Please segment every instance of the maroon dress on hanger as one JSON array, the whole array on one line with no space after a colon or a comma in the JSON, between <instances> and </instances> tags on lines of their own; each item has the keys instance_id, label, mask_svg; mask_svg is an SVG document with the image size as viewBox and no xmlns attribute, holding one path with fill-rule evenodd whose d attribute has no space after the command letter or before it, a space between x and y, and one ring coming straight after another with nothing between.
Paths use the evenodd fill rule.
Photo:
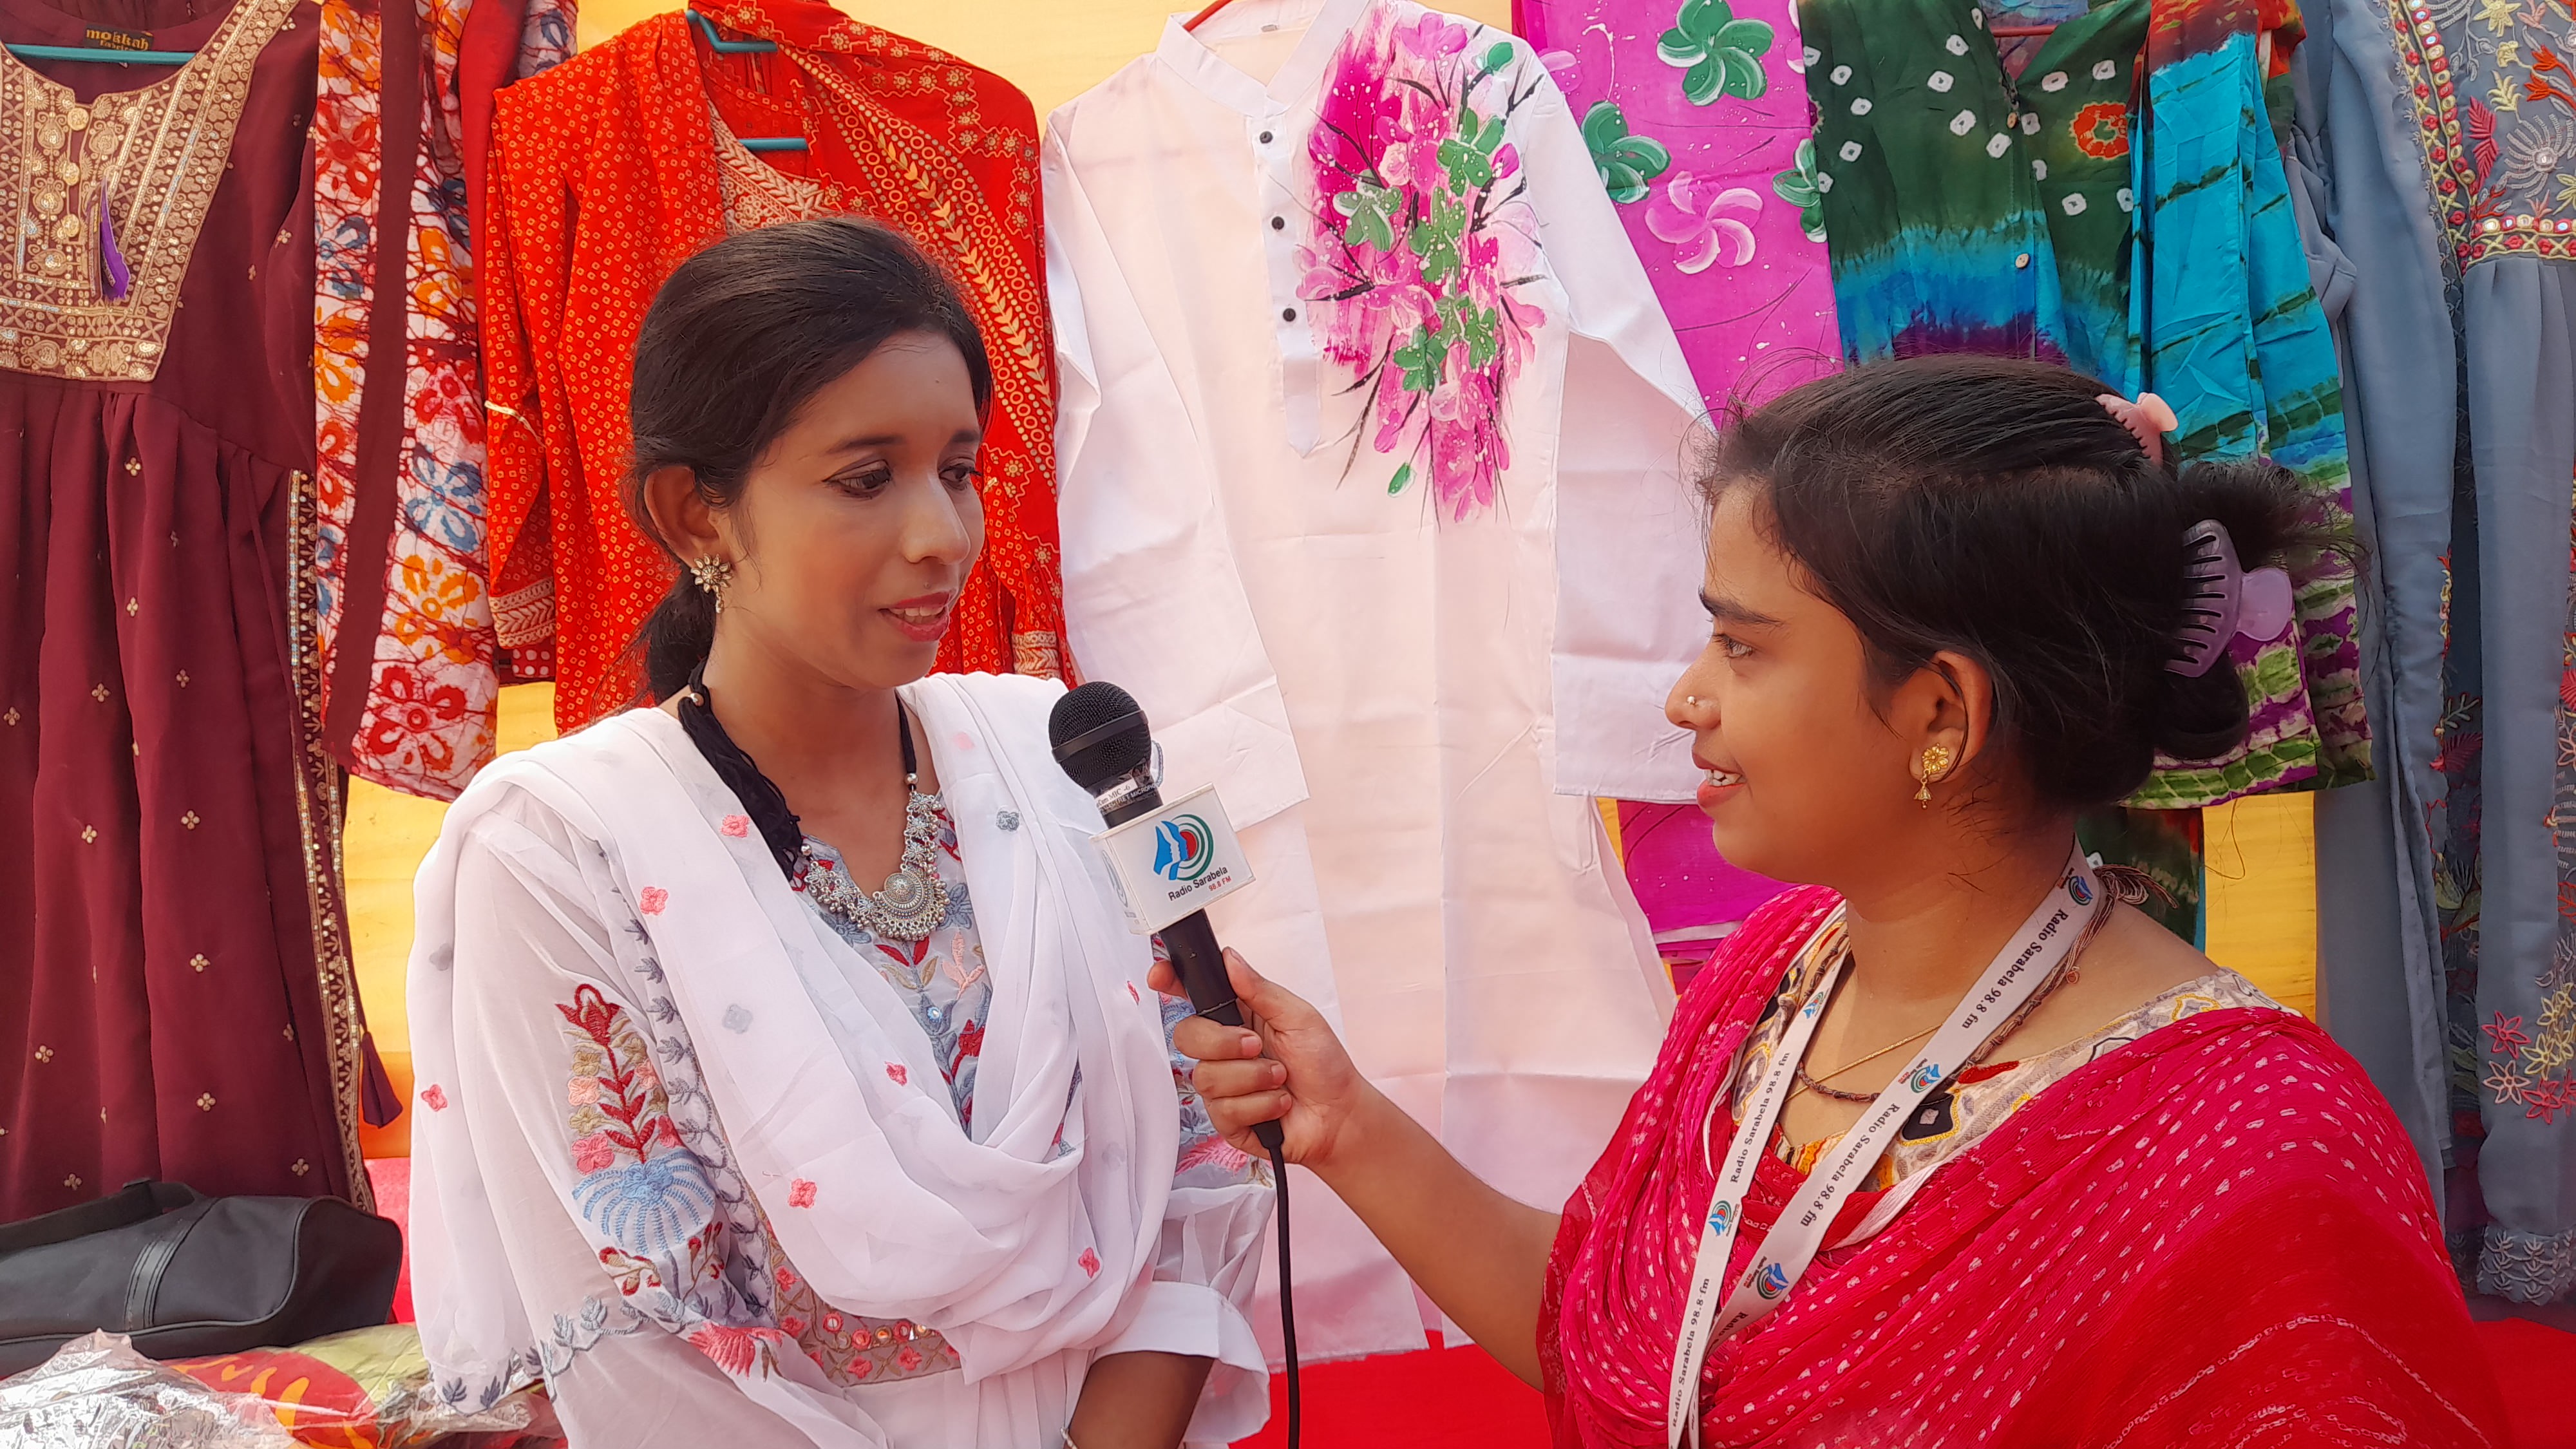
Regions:
<instances>
[{"instance_id":1,"label":"maroon dress on hanger","mask_svg":"<svg viewBox=\"0 0 2576 1449\"><path fill-rule=\"evenodd\" d=\"M14 44L127 45L198 53L182 68L0 59L0 632L0 1221L64 1207L144 1176L183 1181L206 1193L364 1194L355 1138L361 1040L336 871L336 780L314 743L309 533L314 442L311 165L306 138L316 79L316 8L290 0L85 0L79 17L35 0L0 0L0 38Z\"/></svg>"}]
</instances>

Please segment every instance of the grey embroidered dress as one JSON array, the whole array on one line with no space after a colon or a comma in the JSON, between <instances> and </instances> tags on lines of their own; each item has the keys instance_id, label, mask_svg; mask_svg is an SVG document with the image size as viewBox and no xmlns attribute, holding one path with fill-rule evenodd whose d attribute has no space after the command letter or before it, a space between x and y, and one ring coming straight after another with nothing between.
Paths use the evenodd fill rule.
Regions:
<instances>
[{"instance_id":1,"label":"grey embroidered dress","mask_svg":"<svg viewBox=\"0 0 2576 1449\"><path fill-rule=\"evenodd\" d=\"M2539 1304L2576 1288L2576 810L2576 675L2570 672L2570 486L2576 486L2576 74L2576 19L2564 6L2491 0L2335 0L2306 10L2309 38L2295 58L2300 107L2293 156L2299 201L2311 215L2312 273L2334 319L2352 408L2355 511L2371 554L2365 687L2384 747L2380 782L2319 800L2320 998L2325 1020L2395 1103L2432 1172L2452 1174L2447 1231L2464 1274L2481 1290Z\"/></svg>"}]
</instances>

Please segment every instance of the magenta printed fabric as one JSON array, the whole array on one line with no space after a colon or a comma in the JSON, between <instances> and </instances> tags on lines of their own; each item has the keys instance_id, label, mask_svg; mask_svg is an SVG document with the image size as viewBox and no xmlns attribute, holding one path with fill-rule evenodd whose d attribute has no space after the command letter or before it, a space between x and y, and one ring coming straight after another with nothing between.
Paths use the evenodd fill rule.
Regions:
<instances>
[{"instance_id":1,"label":"magenta printed fabric","mask_svg":"<svg viewBox=\"0 0 2576 1449\"><path fill-rule=\"evenodd\" d=\"M1517 25L1564 91L1713 416L1733 403L1753 405L1839 366L1840 348L1824 234L1801 45L1790 0L1516 0Z\"/></svg>"}]
</instances>

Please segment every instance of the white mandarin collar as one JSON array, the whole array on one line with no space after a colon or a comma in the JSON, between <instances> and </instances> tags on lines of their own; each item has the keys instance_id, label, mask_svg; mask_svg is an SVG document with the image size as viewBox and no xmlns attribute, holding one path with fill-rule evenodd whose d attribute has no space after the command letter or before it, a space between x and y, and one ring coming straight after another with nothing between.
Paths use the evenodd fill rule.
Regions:
<instances>
[{"instance_id":1,"label":"white mandarin collar","mask_svg":"<svg viewBox=\"0 0 2576 1449\"><path fill-rule=\"evenodd\" d=\"M1169 16L1156 53L1158 59L1212 99L1249 117L1270 116L1311 101L1327 66L1344 39L1379 0L1324 0L1305 36L1266 87L1214 52L1199 35L1183 28L1183 15ZM1254 13L1266 7L1266 0L1239 0L1208 20L1202 30L1224 37L1256 23Z\"/></svg>"}]
</instances>

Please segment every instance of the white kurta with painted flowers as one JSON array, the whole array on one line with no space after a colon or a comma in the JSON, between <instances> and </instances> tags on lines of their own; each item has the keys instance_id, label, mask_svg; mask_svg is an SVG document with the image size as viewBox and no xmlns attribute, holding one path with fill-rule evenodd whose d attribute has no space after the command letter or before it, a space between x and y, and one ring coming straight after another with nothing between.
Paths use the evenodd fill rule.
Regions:
<instances>
[{"instance_id":1,"label":"white kurta with painted flowers","mask_svg":"<svg viewBox=\"0 0 2576 1449\"><path fill-rule=\"evenodd\" d=\"M1706 636L1695 602L1702 524L1683 474L1698 392L1562 97L1528 48L1506 33L1396 0L1238 0L1055 113L1044 164L1050 280L1063 382L1058 448L1068 623L1079 668L1134 692L1167 750L1167 789L1218 784L1260 880L1215 910L1224 940L1336 1016L1359 1065L1488 1181L1553 1209L1604 1145L1659 1044L1670 991L1588 796L1684 799L1694 783L1687 736L1662 720L1663 697ZM1296 1213L1302 1348L1336 1354L1420 1346L1420 1320L1403 1277L1329 1195L1311 1187Z\"/></svg>"}]
</instances>

